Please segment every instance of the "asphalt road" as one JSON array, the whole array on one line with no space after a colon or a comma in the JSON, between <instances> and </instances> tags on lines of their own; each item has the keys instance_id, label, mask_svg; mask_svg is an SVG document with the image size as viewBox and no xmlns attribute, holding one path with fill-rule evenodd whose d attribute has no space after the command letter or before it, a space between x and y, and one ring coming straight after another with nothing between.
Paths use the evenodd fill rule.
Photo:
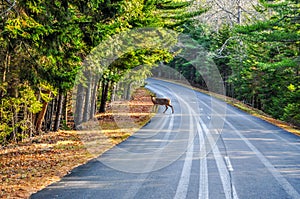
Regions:
<instances>
[{"instance_id":1,"label":"asphalt road","mask_svg":"<svg viewBox=\"0 0 300 199\"><path fill-rule=\"evenodd\" d=\"M156 198L173 198L184 199L201 198L224 199L238 198L243 199L300 198L300 138L277 127L241 111L209 96L172 83L149 79L147 87L159 96L166 96L170 97L175 110L173 115L170 110L163 114L164 107L160 108L158 114L143 128L127 140L90 162L75 169L60 181L49 186L30 197L43 199L54 198L101 198L105 199L132 198Z\"/></svg>"}]
</instances>

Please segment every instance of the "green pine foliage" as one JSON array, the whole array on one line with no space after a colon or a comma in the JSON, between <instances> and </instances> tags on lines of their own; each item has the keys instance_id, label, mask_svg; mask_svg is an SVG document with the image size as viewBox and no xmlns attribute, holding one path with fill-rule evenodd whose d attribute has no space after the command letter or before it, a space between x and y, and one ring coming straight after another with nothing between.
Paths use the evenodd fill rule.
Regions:
<instances>
[{"instance_id":1,"label":"green pine foliage","mask_svg":"<svg viewBox=\"0 0 300 199\"><path fill-rule=\"evenodd\" d=\"M113 1L109 0L73 0L69 1L61 0L48 1L44 0L18 0L12 9L7 9L2 5L1 10L5 11L0 18L0 54L1 58L0 63L0 144L6 143L12 140L17 141L44 131L57 130L61 121L62 109L67 109L64 101L72 90L80 74L84 73L82 63L95 47L117 34L124 33L135 28L148 27L165 27L172 19L163 19L164 10L170 11L186 7L187 3L176 3L154 0L134 0L130 1L124 0ZM172 58L172 54L163 48L133 50L122 56L109 67L96 73L97 77L92 76L87 79L95 81L94 88L101 88L97 91L100 96L107 83L114 84L127 75L129 70L141 64L148 66L137 70L136 74L143 74L136 78L131 78L138 81L150 74L150 69L161 60L168 61ZM187 17L191 17L196 15L182 13L181 17L177 15L176 22L182 21ZM83 85L83 90L92 85L91 82ZM108 96L104 100L104 104L108 100Z\"/></svg>"},{"instance_id":2,"label":"green pine foliage","mask_svg":"<svg viewBox=\"0 0 300 199\"><path fill-rule=\"evenodd\" d=\"M219 71L223 79L227 95L240 100L247 104L259 109L274 117L299 126L300 111L299 106L300 102L299 97L299 78L300 63L299 59L300 29L300 5L298 1L289 0L281 1L265 1L261 0L256 10L260 15L266 17L262 21L253 21L248 25L236 24L232 27L226 26L220 27L217 32L211 29L205 24L201 24L196 20L186 21L181 25L177 26L177 30L182 30L184 34L187 34L212 55L214 63L218 66ZM194 67L198 63L196 59L192 61L188 62L178 57L171 61L170 66L181 72L182 75L193 84L205 88L207 87L203 78L204 74L198 74ZM204 69L206 64L201 60L201 65ZM209 71L208 67L205 71Z\"/></svg>"},{"instance_id":3,"label":"green pine foliage","mask_svg":"<svg viewBox=\"0 0 300 199\"><path fill-rule=\"evenodd\" d=\"M222 61L231 68L232 72L229 81L234 88L232 96L252 106L262 110L273 117L284 120L293 124L299 125L299 104L300 104L298 92L299 86L299 74L300 64L299 60L300 26L299 24L300 10L299 2L286 0L279 3L267 1L260 1L263 9L259 10L266 13L267 20L258 22L248 25L235 26L231 31L233 31L229 36L227 30L221 30L220 35L230 38L226 44L226 49L222 53L224 57ZM220 48L220 44L216 44L216 49Z\"/></svg>"}]
</instances>

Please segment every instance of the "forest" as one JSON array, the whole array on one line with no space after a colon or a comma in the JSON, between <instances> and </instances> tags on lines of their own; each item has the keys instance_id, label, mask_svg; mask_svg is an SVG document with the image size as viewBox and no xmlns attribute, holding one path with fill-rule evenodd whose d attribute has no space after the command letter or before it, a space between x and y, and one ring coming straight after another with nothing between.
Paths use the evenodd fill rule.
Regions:
<instances>
[{"instance_id":1,"label":"forest","mask_svg":"<svg viewBox=\"0 0 300 199\"><path fill-rule=\"evenodd\" d=\"M207 52L207 60L215 63L222 77L227 96L237 99L248 105L261 110L270 116L300 127L300 4L298 0L189 0L50 0L0 0L0 144L4 145L43 133L78 127L81 123L92 119L96 113L105 112L107 102L119 99L129 99L132 87L142 85L147 77L151 76L152 69L163 63L179 72L194 86L207 89L205 82L193 65L200 60L184 60L168 48L176 42L177 33L187 35ZM75 119L75 125L69 124ZM130 44L135 42L136 48ZM203 67L210 67L204 63Z\"/></svg>"}]
</instances>

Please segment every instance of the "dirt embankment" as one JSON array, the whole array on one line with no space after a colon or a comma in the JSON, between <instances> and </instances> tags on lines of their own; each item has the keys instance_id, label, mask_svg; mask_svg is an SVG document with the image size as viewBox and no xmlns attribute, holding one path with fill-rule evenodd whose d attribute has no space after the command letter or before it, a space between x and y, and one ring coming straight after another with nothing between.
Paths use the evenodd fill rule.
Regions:
<instances>
[{"instance_id":1,"label":"dirt embankment","mask_svg":"<svg viewBox=\"0 0 300 199\"><path fill-rule=\"evenodd\" d=\"M0 198L27 198L33 193L58 180L74 168L85 163L89 160L100 155L110 148L126 139L148 121L151 117L152 103L150 99L150 93L145 89L138 89L134 94L131 101L115 102L108 107L107 113L103 114L98 114L92 124L99 126L98 130L93 130L87 129L80 131L61 131L48 133L20 143L11 144L7 146L0 148Z\"/></svg>"}]
</instances>

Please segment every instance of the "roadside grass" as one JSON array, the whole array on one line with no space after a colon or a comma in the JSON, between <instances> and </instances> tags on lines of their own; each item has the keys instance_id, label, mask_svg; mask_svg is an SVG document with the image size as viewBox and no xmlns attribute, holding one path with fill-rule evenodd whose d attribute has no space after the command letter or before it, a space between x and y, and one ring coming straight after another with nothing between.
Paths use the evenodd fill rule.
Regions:
<instances>
[{"instance_id":1,"label":"roadside grass","mask_svg":"<svg viewBox=\"0 0 300 199\"><path fill-rule=\"evenodd\" d=\"M74 131L70 131L68 132L61 132L53 133L53 132L40 136L34 138L21 143L8 145L8 146L0 150L1 162L1 173L0 198L27 198L31 193L36 191L55 181L59 180L62 176L66 175L70 169L87 161L90 157L89 153L85 149L80 140Z\"/></svg>"},{"instance_id":2,"label":"roadside grass","mask_svg":"<svg viewBox=\"0 0 300 199\"><path fill-rule=\"evenodd\" d=\"M89 121L86 126L91 128L84 129L80 131L66 131L52 132L28 139L21 143L13 143L7 146L0 148L0 198L27 198L32 194L52 183L58 181L67 174L74 168L85 163L93 158L97 157L117 144L125 140L150 120L153 115L151 112L152 104L149 91L141 87L134 93L132 101L116 102L119 107L112 105L112 107L108 108L107 113L97 115L93 121ZM127 107L126 110L120 107ZM99 128L92 129L96 126Z\"/></svg>"},{"instance_id":3,"label":"roadside grass","mask_svg":"<svg viewBox=\"0 0 300 199\"><path fill-rule=\"evenodd\" d=\"M254 116L264 120L287 131L296 135L300 136L300 128L293 125L283 121L276 119L273 118L267 114L262 111L247 105L239 101L232 98L226 97L226 102L231 105ZM214 94L211 95L214 96Z\"/></svg>"}]
</instances>

